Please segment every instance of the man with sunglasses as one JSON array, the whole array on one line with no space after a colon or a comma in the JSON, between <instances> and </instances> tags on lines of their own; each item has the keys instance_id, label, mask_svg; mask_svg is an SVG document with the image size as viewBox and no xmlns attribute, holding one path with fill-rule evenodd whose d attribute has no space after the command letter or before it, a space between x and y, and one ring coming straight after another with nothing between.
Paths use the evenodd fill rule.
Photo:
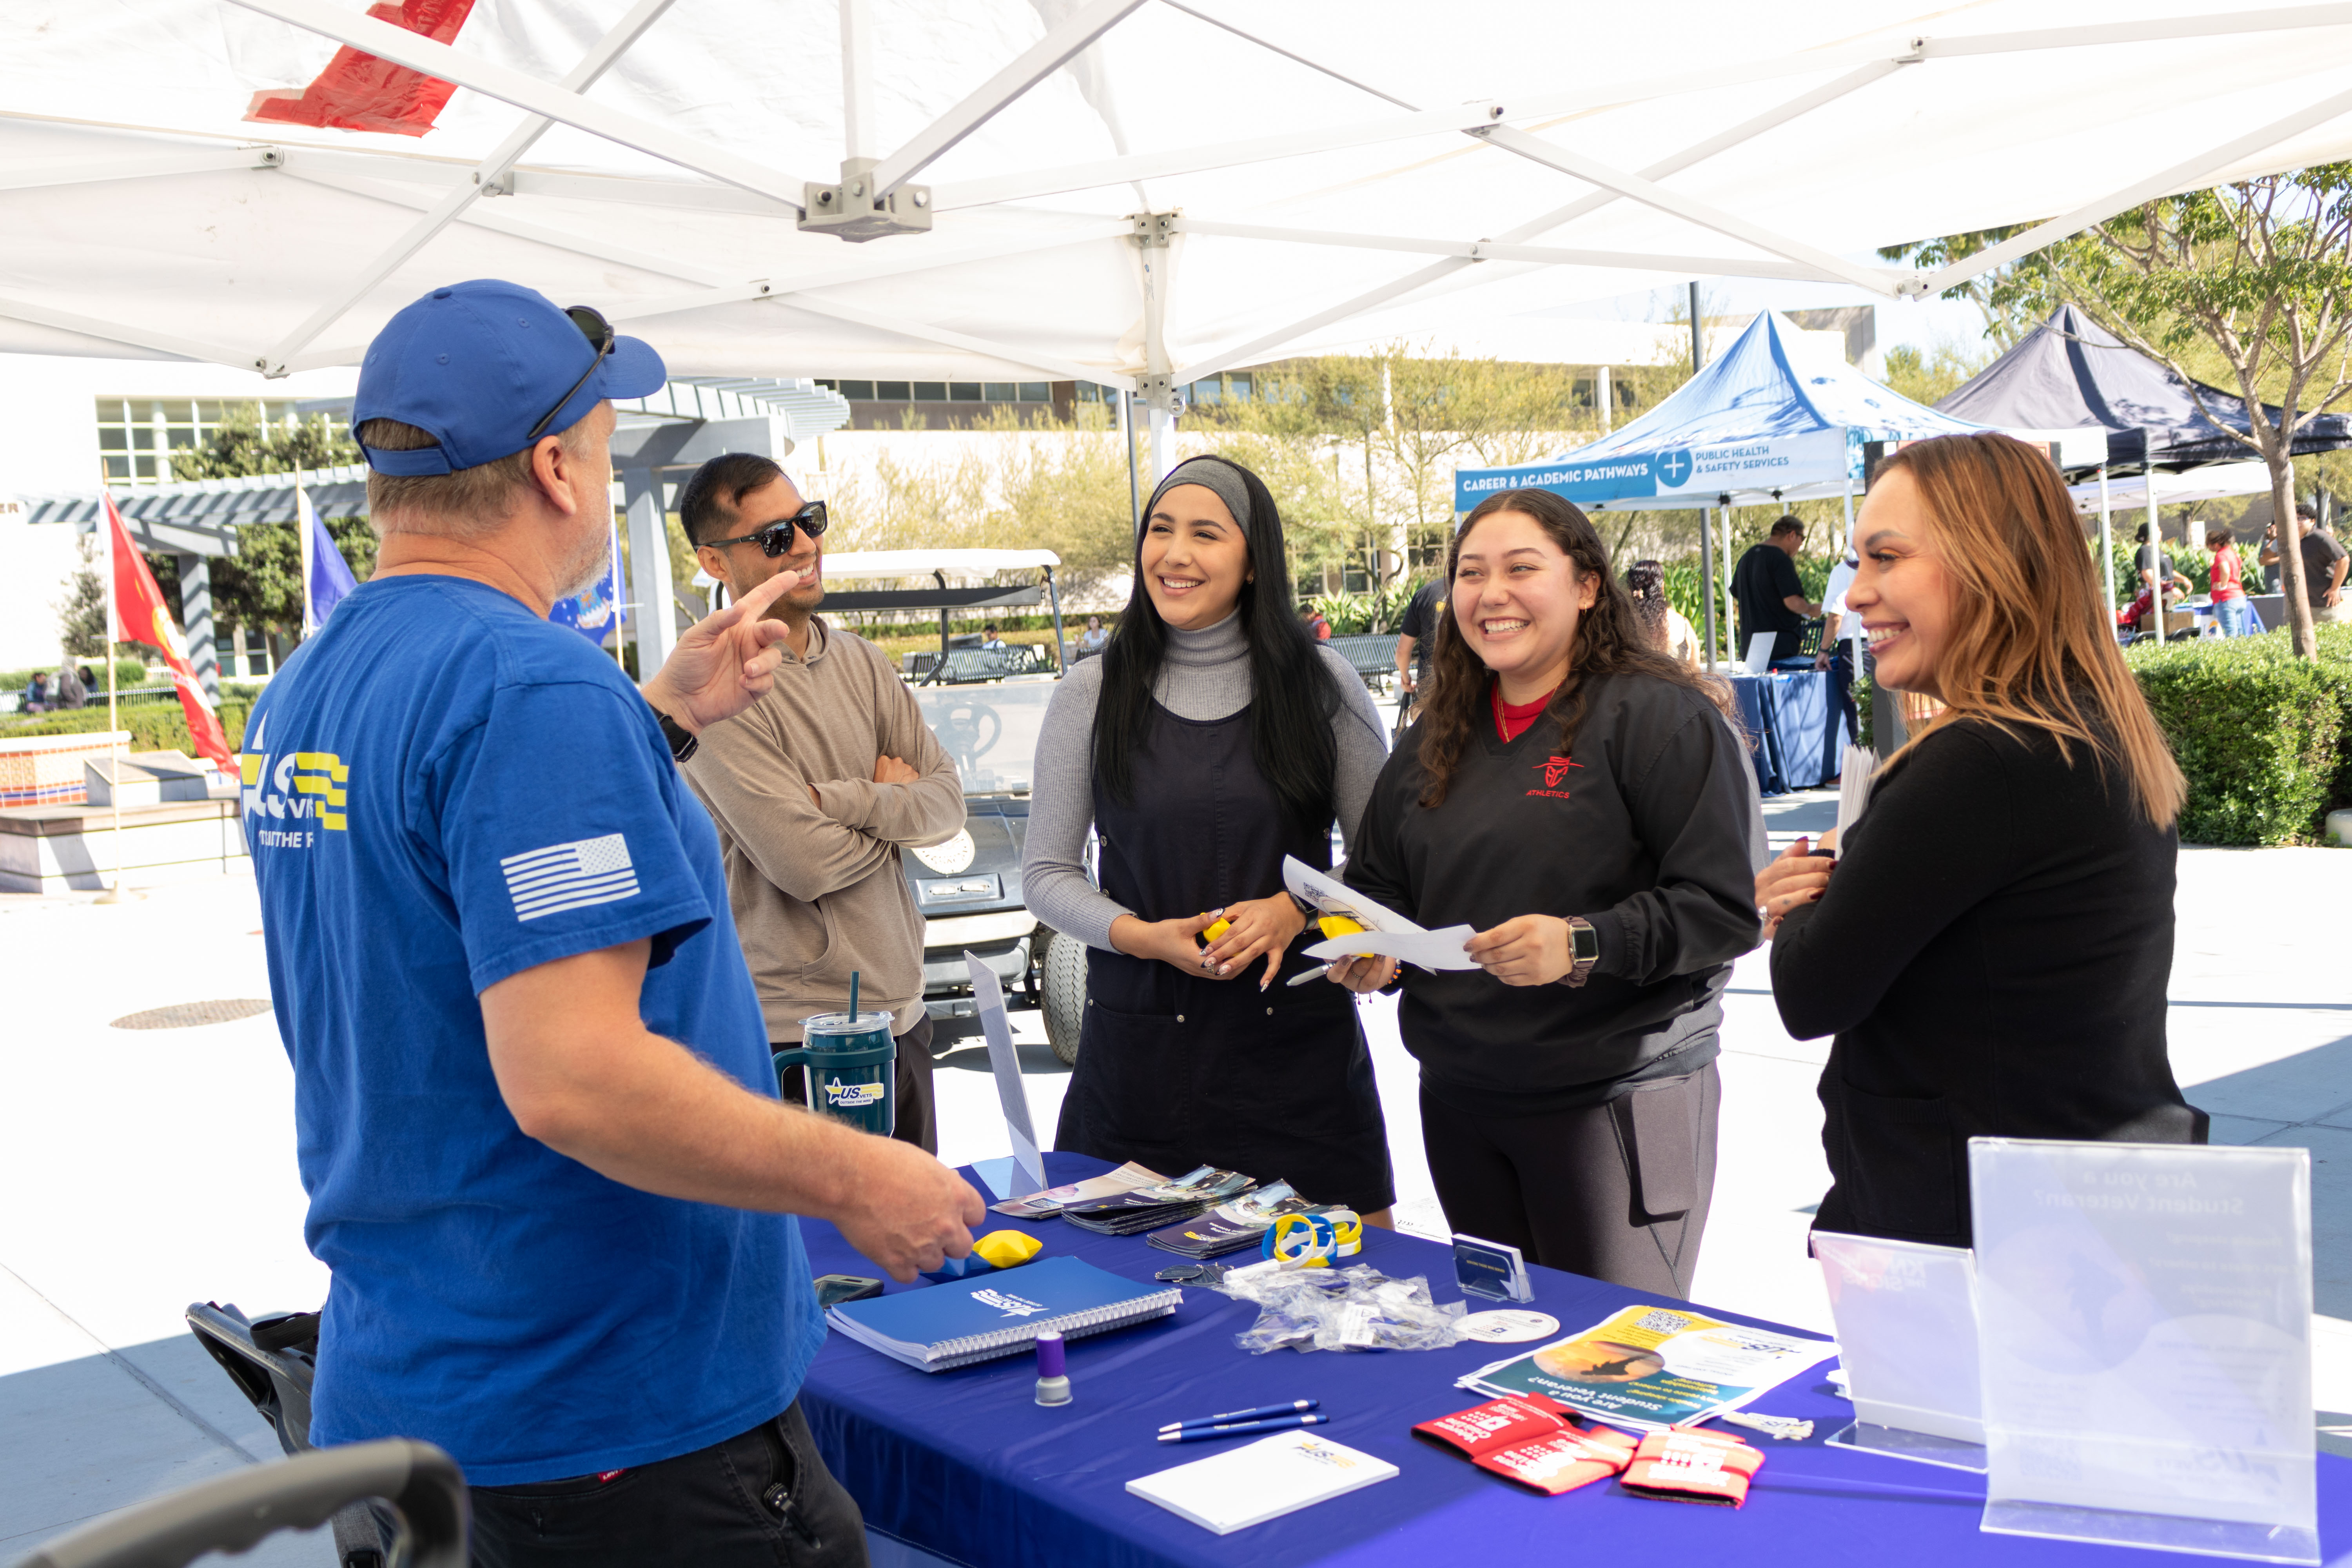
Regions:
<instances>
[{"instance_id":1,"label":"man with sunglasses","mask_svg":"<svg viewBox=\"0 0 2352 1568\"><path fill-rule=\"evenodd\" d=\"M545 620L551 605L603 574L609 549L611 401L656 392L667 373L651 348L517 285L483 280L438 289L394 315L364 354L352 425L368 459L378 567L278 671L245 729L243 824L254 855L275 1010L293 1066L307 1242L330 1269L309 1436L321 1447L402 1435L452 1452L472 1482L473 1563L489 1567L865 1563L857 1506L824 1469L796 1402L803 1373L825 1336L794 1214L824 1215L898 1279L968 1251L980 1198L936 1159L780 1104L764 1025L735 939L715 834L672 758L720 731L774 681L778 631L758 617L799 579L781 576L689 632L640 694L608 656Z\"/></svg>"},{"instance_id":2,"label":"man with sunglasses","mask_svg":"<svg viewBox=\"0 0 2352 1568\"><path fill-rule=\"evenodd\" d=\"M802 578L765 612L786 629L776 682L740 718L710 733L683 768L719 827L736 924L771 1037L779 1047L800 1040L805 1018L846 1009L853 973L859 977L859 1008L890 1013L898 1045L895 1137L936 1151L929 1019L923 999L924 923L903 873L903 850L952 839L965 826L960 775L885 655L872 644L820 618L825 504L806 501L779 467L764 456L728 453L702 466L678 493L679 518L703 569L741 601L788 572ZM795 1095L803 1071L788 1070L785 1095Z\"/></svg>"}]
</instances>

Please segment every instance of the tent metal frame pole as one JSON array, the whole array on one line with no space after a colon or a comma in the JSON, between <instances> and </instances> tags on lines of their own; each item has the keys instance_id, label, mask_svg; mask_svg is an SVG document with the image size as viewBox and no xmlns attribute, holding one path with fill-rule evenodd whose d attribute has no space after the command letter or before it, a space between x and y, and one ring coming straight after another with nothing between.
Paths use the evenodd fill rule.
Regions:
<instances>
[{"instance_id":1,"label":"tent metal frame pole","mask_svg":"<svg viewBox=\"0 0 2352 1568\"><path fill-rule=\"evenodd\" d=\"M2163 570L2164 554L2154 459L2157 448L2157 432L2152 428L2144 428L2144 474L2151 570L2151 607L2156 622L2159 647L2168 640L2164 592L2168 581ZM2281 529L2282 538L2287 531Z\"/></svg>"},{"instance_id":2,"label":"tent metal frame pole","mask_svg":"<svg viewBox=\"0 0 2352 1568\"><path fill-rule=\"evenodd\" d=\"M1126 454L1130 483L1132 537L1139 540L1141 524L1139 475L1132 411L1133 397L1130 392L1121 389L1118 392L1119 411L1119 428Z\"/></svg>"},{"instance_id":3,"label":"tent metal frame pole","mask_svg":"<svg viewBox=\"0 0 2352 1568\"><path fill-rule=\"evenodd\" d=\"M2103 462L2098 468L2100 579L2103 586L2103 614L2111 637L2116 601L2112 542L2111 505L2108 465Z\"/></svg>"},{"instance_id":4,"label":"tent metal frame pole","mask_svg":"<svg viewBox=\"0 0 2352 1568\"><path fill-rule=\"evenodd\" d=\"M1701 531L1700 544L1702 584L1703 632L1706 668L1711 673L1717 668L1717 642L1716 620L1714 554L1710 526L1712 508L1701 507L1700 511Z\"/></svg>"},{"instance_id":5,"label":"tent metal frame pole","mask_svg":"<svg viewBox=\"0 0 2352 1568\"><path fill-rule=\"evenodd\" d=\"M444 80L771 199L796 213L803 213L806 181L667 127L594 101L550 82L370 16L344 11L328 0L232 0L242 7L328 37L383 60Z\"/></svg>"},{"instance_id":6,"label":"tent metal frame pole","mask_svg":"<svg viewBox=\"0 0 2352 1568\"><path fill-rule=\"evenodd\" d=\"M287 361L308 345L423 248L483 195L499 194L507 173L554 123L549 117L528 115L474 170L470 182L454 186L394 242L372 258L338 294L315 310L267 353L258 366L267 374L285 374ZM676 1L639 0L557 84L562 91L579 93L594 84Z\"/></svg>"}]
</instances>

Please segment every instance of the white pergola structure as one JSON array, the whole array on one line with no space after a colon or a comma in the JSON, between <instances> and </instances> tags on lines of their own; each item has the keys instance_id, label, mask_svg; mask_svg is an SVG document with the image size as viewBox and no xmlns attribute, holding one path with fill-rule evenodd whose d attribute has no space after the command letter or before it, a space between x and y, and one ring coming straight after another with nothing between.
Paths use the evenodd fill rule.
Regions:
<instances>
[{"instance_id":1,"label":"white pergola structure","mask_svg":"<svg viewBox=\"0 0 2352 1568\"><path fill-rule=\"evenodd\" d=\"M483 0L447 45L365 15L357 0L20 0L0 11L0 351L184 356L278 374L353 361L385 318L432 286L467 277L506 276L604 313L656 345L677 375L835 374L896 379L1082 379L1140 394L1163 436L1177 386L1224 370L1367 338L1478 326L1693 278L1736 277L1849 283L1892 300L1929 294L2155 195L2352 155L2352 4L2216 8L2210 0L1988 0L1931 13L1889 0L1665 0L1639 7L1494 0L1445 8L1402 0ZM457 85L429 134L411 137L247 121L255 92L305 86L341 46ZM1929 277L1877 264L1875 246L2035 219L2026 234Z\"/></svg>"}]
</instances>

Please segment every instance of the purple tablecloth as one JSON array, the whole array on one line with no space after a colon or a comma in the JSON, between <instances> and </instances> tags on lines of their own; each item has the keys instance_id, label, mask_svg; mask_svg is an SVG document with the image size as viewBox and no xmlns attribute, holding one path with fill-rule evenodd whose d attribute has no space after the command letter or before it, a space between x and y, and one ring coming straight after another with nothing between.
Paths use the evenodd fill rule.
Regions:
<instances>
[{"instance_id":1,"label":"purple tablecloth","mask_svg":"<svg viewBox=\"0 0 2352 1568\"><path fill-rule=\"evenodd\" d=\"M1232 1343L1256 1309L1190 1287L1174 1319L1072 1342L1067 1355L1076 1402L1050 1411L1034 1405L1034 1360L1027 1355L926 1375L835 1334L815 1360L801 1399L828 1463L860 1502L870 1528L973 1568L1059 1564L1280 1568L1287 1563L1423 1568L1460 1563L1737 1563L2069 1564L2109 1568L2158 1560L2099 1548L1979 1533L1980 1477L1825 1447L1823 1440L1852 1418L1816 1370L1759 1402L1763 1412L1813 1418L1815 1436L1802 1444L1758 1439L1769 1458L1742 1511L1641 1500L1604 1483L1556 1499L1530 1494L1410 1437L1412 1424L1480 1402L1452 1381L1506 1352L1475 1342L1440 1352L1245 1354ZM1123 1490L1126 1480L1210 1454L1223 1445L1159 1446L1153 1436L1161 1423L1307 1396L1336 1418L1322 1433L1399 1466L1398 1478L1222 1539ZM991 1215L992 1226L1030 1231L1055 1255L1069 1254L1141 1282L1175 1259L1136 1238L1101 1237L1056 1221L1024 1225ZM1536 1303L1572 1333L1630 1302L1660 1300L1574 1275L1536 1268ZM1449 1249L1417 1238L1370 1230L1364 1258L1392 1276L1427 1275L1439 1300L1455 1300ZM2352 1462L2320 1458L2322 1536L2330 1560L2352 1545ZM803 1222L812 1261L820 1272L876 1273L827 1224ZM1082 1155L1047 1154L1048 1176L1066 1182L1106 1168Z\"/></svg>"}]
</instances>

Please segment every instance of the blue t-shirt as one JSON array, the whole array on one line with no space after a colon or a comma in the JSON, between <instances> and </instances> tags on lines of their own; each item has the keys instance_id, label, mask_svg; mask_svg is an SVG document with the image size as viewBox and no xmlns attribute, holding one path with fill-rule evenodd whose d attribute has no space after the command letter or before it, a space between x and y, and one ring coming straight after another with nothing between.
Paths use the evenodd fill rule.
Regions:
<instances>
[{"instance_id":1,"label":"blue t-shirt","mask_svg":"<svg viewBox=\"0 0 2352 1568\"><path fill-rule=\"evenodd\" d=\"M737 942L713 825L677 773L655 719L608 656L491 587L447 576L399 576L362 584L287 664L255 706L245 736L243 818L260 892L275 1014L294 1066L300 1173L310 1199L306 1240L332 1272L313 1399L312 1441L324 1446L399 1435L438 1443L478 1484L509 1485L632 1467L700 1448L775 1416L792 1401L824 1333L795 1219L656 1196L612 1181L521 1132L493 1079L478 994L504 977L567 956L650 937L653 954L639 1002L644 1022L764 1096L778 1093L762 1016Z\"/></svg>"}]
</instances>

